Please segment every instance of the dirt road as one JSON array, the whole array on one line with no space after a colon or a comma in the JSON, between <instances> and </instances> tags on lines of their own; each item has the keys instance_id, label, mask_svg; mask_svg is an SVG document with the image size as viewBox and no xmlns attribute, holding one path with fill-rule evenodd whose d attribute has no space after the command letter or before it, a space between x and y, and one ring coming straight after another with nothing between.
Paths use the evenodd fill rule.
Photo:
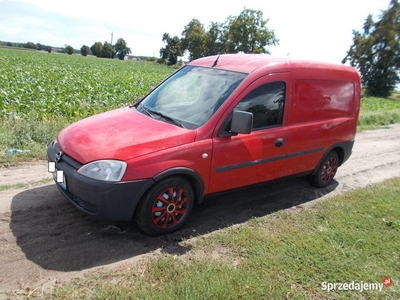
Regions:
<instances>
[{"instance_id":1,"label":"dirt road","mask_svg":"<svg viewBox=\"0 0 400 300\"><path fill-rule=\"evenodd\" d=\"M141 234L134 225L126 224L114 224L95 220L79 212L60 195L53 182L38 184L38 180L50 178L46 162L39 162L21 167L0 170L0 186L13 185L0 192L0 299L9 297L4 292L11 293L11 298L26 295L31 292L38 293L52 286L55 281L81 276L95 268L115 268L134 267L136 262L144 255L156 250L169 253L182 254L191 250L178 242L182 239L199 236L246 221L253 217L265 216L275 211L305 205L311 205L328 197L389 178L400 176L400 125L394 125L387 129L358 133L351 158L340 168L333 184L323 189L312 188L303 178L287 180L212 196L201 205L195 208L192 216L184 229L176 233L156 238L150 238ZM17 183L25 184L19 189Z\"/></svg>"}]
</instances>

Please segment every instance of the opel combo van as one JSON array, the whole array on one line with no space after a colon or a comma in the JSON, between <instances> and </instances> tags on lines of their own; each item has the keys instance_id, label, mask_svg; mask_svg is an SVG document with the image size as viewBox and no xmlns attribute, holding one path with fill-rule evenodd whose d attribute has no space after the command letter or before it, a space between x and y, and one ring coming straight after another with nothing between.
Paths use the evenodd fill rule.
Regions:
<instances>
[{"instance_id":1,"label":"opel combo van","mask_svg":"<svg viewBox=\"0 0 400 300\"><path fill-rule=\"evenodd\" d=\"M150 235L159 235L175 231L186 222L195 203L201 202L206 195L295 175L308 176L310 183L316 187L324 187L331 183L338 169L350 156L355 138L360 101L360 79L356 70L349 66L272 57L268 55L252 54L228 54L198 59L187 64L163 81L136 104L90 117L72 124L61 131L48 147L49 171L54 172L55 181L62 194L79 209L99 219L114 221L135 221L142 231Z\"/></svg>"}]
</instances>

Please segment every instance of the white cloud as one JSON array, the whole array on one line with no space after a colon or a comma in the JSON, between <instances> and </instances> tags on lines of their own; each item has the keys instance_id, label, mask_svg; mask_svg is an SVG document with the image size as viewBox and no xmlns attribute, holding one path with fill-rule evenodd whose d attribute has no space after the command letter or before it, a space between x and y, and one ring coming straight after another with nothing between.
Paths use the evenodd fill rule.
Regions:
<instances>
[{"instance_id":1,"label":"white cloud","mask_svg":"<svg viewBox=\"0 0 400 300\"><path fill-rule=\"evenodd\" d=\"M121 36L136 55L159 55L159 50L163 45L161 39L164 32L180 36L185 26L193 18L197 18L207 27L211 21L223 22L231 15L238 15L244 7L263 11L265 18L269 18L268 27L275 30L277 36L280 40L280 46L269 48L272 54L299 57L338 62L344 57L352 42L352 29L361 29L365 18L370 13L377 15L389 6L389 0L338 0L329 2L318 0L290 0L286 1L264 0L230 1L230 2L203 0L194 6L191 2L179 0L161 1L157 0L136 2L130 1L102 2L75 0L64 1L46 0L0 0L0 19L2 7L12 6L13 10L5 12L0 28L0 40L14 41L18 38L58 46L66 44L79 48L84 44L91 46L96 41L110 41L112 32L114 32L114 42Z\"/></svg>"}]
</instances>

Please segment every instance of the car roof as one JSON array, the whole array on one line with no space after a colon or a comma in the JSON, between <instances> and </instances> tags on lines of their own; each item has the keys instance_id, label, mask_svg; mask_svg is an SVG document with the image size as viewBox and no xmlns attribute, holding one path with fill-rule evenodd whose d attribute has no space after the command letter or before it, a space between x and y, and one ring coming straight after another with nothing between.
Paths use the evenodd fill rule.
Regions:
<instances>
[{"instance_id":1,"label":"car roof","mask_svg":"<svg viewBox=\"0 0 400 300\"><path fill-rule=\"evenodd\" d=\"M287 70L295 68L296 69L308 68L323 69L330 68L328 69L344 70L348 71L351 67L339 64L312 61L308 60L300 60L288 57L277 57L265 54L224 54L219 56L217 55L202 58L192 61L188 65L207 67L212 67L218 57L218 61L214 68L235 71L237 72L252 73L261 67L266 68L270 67L274 68L277 67L282 70L282 68Z\"/></svg>"}]
</instances>

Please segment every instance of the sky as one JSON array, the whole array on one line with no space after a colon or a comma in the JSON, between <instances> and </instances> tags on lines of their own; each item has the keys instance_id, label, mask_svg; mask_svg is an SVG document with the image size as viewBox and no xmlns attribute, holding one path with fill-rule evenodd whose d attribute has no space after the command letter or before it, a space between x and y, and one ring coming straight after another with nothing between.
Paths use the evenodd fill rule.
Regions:
<instances>
[{"instance_id":1,"label":"sky","mask_svg":"<svg viewBox=\"0 0 400 300\"><path fill-rule=\"evenodd\" d=\"M383 10L388 8L391 0L280 0L212 1L208 0L194 1L168 0L130 1L120 0L115 2L109 1L73 0L64 1L54 0L0 0L0 41L39 43L56 47L72 46L76 49L80 49L82 45L92 46L95 42L107 42L115 44L118 38L123 38L131 49L133 55L159 57L159 49L164 46L162 35L166 32L173 36L181 37L182 32L191 19L196 18L207 28L211 22L223 22L230 16L238 16L244 8L261 10L265 19L269 19L267 26L270 30L274 30L276 36L280 41L278 46L267 47L272 55L341 63L352 43L352 30L362 30L365 19L371 13L376 21Z\"/></svg>"}]
</instances>

